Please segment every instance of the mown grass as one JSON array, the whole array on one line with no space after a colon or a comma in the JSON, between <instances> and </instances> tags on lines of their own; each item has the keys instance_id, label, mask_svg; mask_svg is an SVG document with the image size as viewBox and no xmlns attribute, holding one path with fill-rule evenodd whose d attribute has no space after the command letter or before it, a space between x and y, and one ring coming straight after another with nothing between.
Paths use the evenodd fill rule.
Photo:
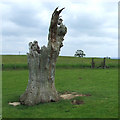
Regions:
<instances>
[{"instance_id":1,"label":"mown grass","mask_svg":"<svg viewBox=\"0 0 120 120\"><path fill-rule=\"evenodd\" d=\"M90 68L91 66L92 58L86 58L70 57L61 56L59 57L58 58L56 66L58 68ZM27 56L25 55L3 55L2 58L3 70L12 69L26 69L28 68L27 61ZM118 66L118 60L112 59L106 59L106 64L107 66L112 68L115 67L117 68ZM98 67L102 64L100 63L103 62L103 59L101 58L96 58L94 59L96 67Z\"/></svg>"},{"instance_id":2,"label":"mown grass","mask_svg":"<svg viewBox=\"0 0 120 120\"><path fill-rule=\"evenodd\" d=\"M73 100L60 100L59 102L55 102L36 105L31 107L24 106L22 105L14 107L9 105L8 106L8 102L17 101L19 100L19 96L25 91L27 85L28 79L28 71L26 70L20 70L4 71L2 72L3 78L3 118L117 118L118 116L118 69L56 69L56 73L55 80L56 88L58 92L63 93L66 91L82 93L83 94L91 94L91 96L79 97L76 98L84 101L84 104L78 105L72 105L71 102Z\"/></svg>"}]
</instances>

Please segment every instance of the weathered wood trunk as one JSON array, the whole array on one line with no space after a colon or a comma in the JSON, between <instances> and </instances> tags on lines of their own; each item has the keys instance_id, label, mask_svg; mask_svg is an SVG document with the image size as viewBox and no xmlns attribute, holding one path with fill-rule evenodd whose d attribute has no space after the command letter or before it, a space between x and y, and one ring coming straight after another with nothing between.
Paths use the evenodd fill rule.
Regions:
<instances>
[{"instance_id":1,"label":"weathered wood trunk","mask_svg":"<svg viewBox=\"0 0 120 120\"><path fill-rule=\"evenodd\" d=\"M62 43L64 39L65 33L66 35L67 30L66 26L62 24L62 20L59 16L59 15L64 8L63 8L60 10L57 9L59 8L56 8L52 15L50 26L49 28L48 43L47 47L44 46L40 48L37 41L31 42L29 44L29 53L27 54L28 58L29 74L29 79L28 84L26 90L23 95L20 96L20 100L21 104L29 105L29 106L37 104L42 102L42 103L46 102L57 101L59 100L59 97L55 87L55 71L56 61L59 54L60 49L63 45Z\"/></svg>"}]
</instances>

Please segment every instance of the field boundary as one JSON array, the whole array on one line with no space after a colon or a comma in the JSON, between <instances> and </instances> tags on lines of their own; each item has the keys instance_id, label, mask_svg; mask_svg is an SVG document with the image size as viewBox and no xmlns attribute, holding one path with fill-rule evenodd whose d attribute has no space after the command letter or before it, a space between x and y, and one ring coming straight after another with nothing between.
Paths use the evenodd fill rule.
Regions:
<instances>
[{"instance_id":1,"label":"field boundary","mask_svg":"<svg viewBox=\"0 0 120 120\"><path fill-rule=\"evenodd\" d=\"M78 68L78 69L81 68L92 68L90 64L57 64L56 67L57 69L66 68L64 69ZM2 64L2 70L15 70L20 69L20 70L24 69L28 69L28 64ZM120 68L120 65L116 65L110 64L109 63L108 68ZM99 68L100 70L101 67L97 67L93 69L98 69Z\"/></svg>"}]
</instances>

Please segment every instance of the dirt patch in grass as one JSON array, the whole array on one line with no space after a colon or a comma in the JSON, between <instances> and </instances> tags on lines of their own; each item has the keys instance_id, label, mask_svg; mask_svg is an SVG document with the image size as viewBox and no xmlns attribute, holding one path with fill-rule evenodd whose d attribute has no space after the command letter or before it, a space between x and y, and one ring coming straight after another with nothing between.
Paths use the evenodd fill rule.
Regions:
<instances>
[{"instance_id":1,"label":"dirt patch in grass","mask_svg":"<svg viewBox=\"0 0 120 120\"><path fill-rule=\"evenodd\" d=\"M81 76L80 78L79 76L79 80L82 80Z\"/></svg>"},{"instance_id":2,"label":"dirt patch in grass","mask_svg":"<svg viewBox=\"0 0 120 120\"><path fill-rule=\"evenodd\" d=\"M65 93L60 95L61 98L64 99L69 99L67 100L80 96L92 96L89 94L79 94L76 92L72 92L66 91ZM84 101L78 100L74 100L76 99L72 100L72 102L71 103L75 105L84 104ZM19 102L9 102L8 104L13 106L17 106L22 104Z\"/></svg>"},{"instance_id":3,"label":"dirt patch in grass","mask_svg":"<svg viewBox=\"0 0 120 120\"><path fill-rule=\"evenodd\" d=\"M82 100L74 100L71 102L73 105L77 105L84 104L84 101Z\"/></svg>"},{"instance_id":4,"label":"dirt patch in grass","mask_svg":"<svg viewBox=\"0 0 120 120\"><path fill-rule=\"evenodd\" d=\"M89 94L78 94L75 92L70 92L72 93L68 92L63 93L65 94L60 95L61 98L66 99L70 99L80 96L92 96Z\"/></svg>"}]
</instances>

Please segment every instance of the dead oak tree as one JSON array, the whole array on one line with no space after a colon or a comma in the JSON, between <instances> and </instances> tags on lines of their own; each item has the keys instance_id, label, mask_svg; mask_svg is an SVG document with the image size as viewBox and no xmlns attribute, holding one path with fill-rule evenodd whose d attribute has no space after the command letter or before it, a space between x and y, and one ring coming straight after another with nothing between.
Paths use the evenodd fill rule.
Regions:
<instances>
[{"instance_id":1,"label":"dead oak tree","mask_svg":"<svg viewBox=\"0 0 120 120\"><path fill-rule=\"evenodd\" d=\"M48 43L47 47L44 46L40 48L37 41L31 42L29 44L29 53L27 53L28 58L29 74L29 78L27 87L24 93L20 96L20 100L21 104L28 105L28 106L35 105L35 104L49 102L54 101L58 101L59 99L59 97L55 87L55 71L56 61L60 51L60 49L63 45L63 43L64 37L67 31L67 29L65 25L63 25L62 21L63 21L59 16L62 11L65 8L58 10L58 6L53 12L50 24L48 38Z\"/></svg>"}]
</instances>

